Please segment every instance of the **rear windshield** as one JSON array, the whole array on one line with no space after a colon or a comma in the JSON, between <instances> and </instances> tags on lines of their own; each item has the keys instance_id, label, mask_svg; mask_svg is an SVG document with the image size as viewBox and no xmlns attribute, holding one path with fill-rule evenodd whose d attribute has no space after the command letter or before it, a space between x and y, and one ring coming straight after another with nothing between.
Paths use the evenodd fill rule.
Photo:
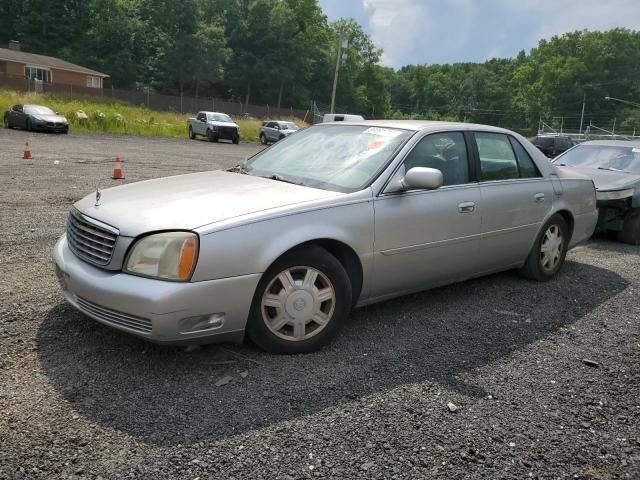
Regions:
<instances>
[{"instance_id":1,"label":"rear windshield","mask_svg":"<svg viewBox=\"0 0 640 480\"><path fill-rule=\"evenodd\" d=\"M554 144L554 139L549 137L535 137L532 142L535 145L544 148L548 148L553 146Z\"/></svg>"}]
</instances>

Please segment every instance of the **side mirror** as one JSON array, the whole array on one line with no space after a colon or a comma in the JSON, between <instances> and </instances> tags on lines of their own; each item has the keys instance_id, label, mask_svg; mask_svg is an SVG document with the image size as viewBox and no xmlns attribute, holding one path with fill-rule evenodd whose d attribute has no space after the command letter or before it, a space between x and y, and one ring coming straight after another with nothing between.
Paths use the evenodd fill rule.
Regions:
<instances>
[{"instance_id":1,"label":"side mirror","mask_svg":"<svg viewBox=\"0 0 640 480\"><path fill-rule=\"evenodd\" d=\"M418 189L432 190L440 188L443 184L443 175L441 171L437 169L422 167L413 167L407 172L401 182L405 190Z\"/></svg>"}]
</instances>

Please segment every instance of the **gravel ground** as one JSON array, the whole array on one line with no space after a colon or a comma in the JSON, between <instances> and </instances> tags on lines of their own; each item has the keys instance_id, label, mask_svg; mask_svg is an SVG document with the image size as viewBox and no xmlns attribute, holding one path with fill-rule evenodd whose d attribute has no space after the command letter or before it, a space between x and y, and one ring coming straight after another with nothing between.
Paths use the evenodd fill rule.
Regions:
<instances>
[{"instance_id":1,"label":"gravel ground","mask_svg":"<svg viewBox=\"0 0 640 480\"><path fill-rule=\"evenodd\" d=\"M320 353L285 357L262 353L249 344L213 346L193 352L151 345L95 323L64 304L53 271L49 253L62 230L70 204L96 188L112 185L110 156L120 153L127 182L172 174L227 167L258 150L258 145L215 145L195 141L88 135L33 135L30 142L34 159L21 160L23 132L0 131L0 248L0 471L0 478L169 478L173 479L424 478L577 478L581 479L640 478L640 249L599 239L573 250L563 271L552 283L536 284L505 273L410 296L357 310L338 339Z\"/></svg>"}]
</instances>

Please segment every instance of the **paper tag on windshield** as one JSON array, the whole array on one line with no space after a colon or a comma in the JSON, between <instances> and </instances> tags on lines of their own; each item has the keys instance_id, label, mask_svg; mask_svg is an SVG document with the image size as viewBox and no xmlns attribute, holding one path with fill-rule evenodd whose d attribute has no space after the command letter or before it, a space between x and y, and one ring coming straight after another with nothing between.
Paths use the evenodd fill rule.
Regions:
<instances>
[{"instance_id":1,"label":"paper tag on windshield","mask_svg":"<svg viewBox=\"0 0 640 480\"><path fill-rule=\"evenodd\" d=\"M403 133L399 130L377 127L371 127L367 129L362 133L376 135L391 138L395 137Z\"/></svg>"},{"instance_id":2,"label":"paper tag on windshield","mask_svg":"<svg viewBox=\"0 0 640 480\"><path fill-rule=\"evenodd\" d=\"M640 153L640 148L633 148L632 151L634 153Z\"/></svg>"}]
</instances>

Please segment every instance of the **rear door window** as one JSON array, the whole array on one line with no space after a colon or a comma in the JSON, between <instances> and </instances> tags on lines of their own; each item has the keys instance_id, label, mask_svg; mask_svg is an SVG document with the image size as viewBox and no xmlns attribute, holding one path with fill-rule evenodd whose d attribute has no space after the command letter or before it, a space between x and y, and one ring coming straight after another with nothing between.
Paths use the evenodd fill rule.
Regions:
<instances>
[{"instance_id":1,"label":"rear door window","mask_svg":"<svg viewBox=\"0 0 640 480\"><path fill-rule=\"evenodd\" d=\"M520 143L519 141L512 137L509 137L509 140L513 148L519 166L520 174L520 178L528 178L537 177L541 176L535 164L524 147Z\"/></svg>"},{"instance_id":2,"label":"rear door window","mask_svg":"<svg viewBox=\"0 0 640 480\"><path fill-rule=\"evenodd\" d=\"M512 147L507 136L503 134L479 132L475 132L475 136L480 158L481 176L482 181L500 180L511 179L520 177L517 161Z\"/></svg>"}]
</instances>

